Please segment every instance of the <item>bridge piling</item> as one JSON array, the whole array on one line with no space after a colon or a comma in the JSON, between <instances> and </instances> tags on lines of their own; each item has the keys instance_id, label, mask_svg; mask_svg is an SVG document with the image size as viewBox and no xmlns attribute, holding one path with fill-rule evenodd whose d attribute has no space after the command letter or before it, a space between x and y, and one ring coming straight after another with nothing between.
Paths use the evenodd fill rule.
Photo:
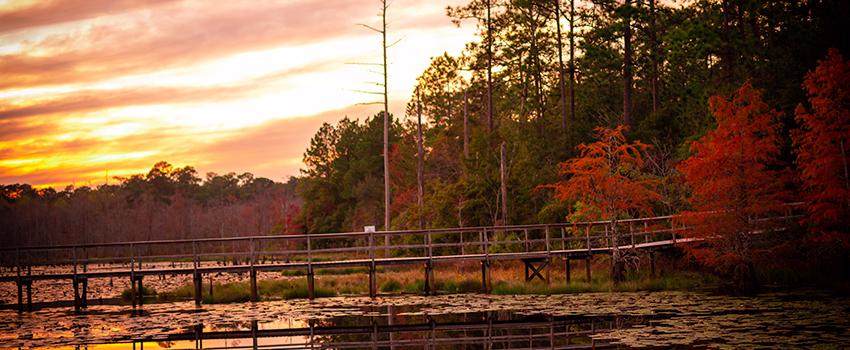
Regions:
<instances>
[{"instance_id":1,"label":"bridge piling","mask_svg":"<svg viewBox=\"0 0 850 350\"><path fill-rule=\"evenodd\" d=\"M434 295L435 293L433 265L433 261L428 261L425 265L424 293L426 295Z\"/></svg>"},{"instance_id":2,"label":"bridge piling","mask_svg":"<svg viewBox=\"0 0 850 350\"><path fill-rule=\"evenodd\" d=\"M199 272L195 271L193 275L194 293L194 300L196 306L200 306L202 299L202 277Z\"/></svg>"},{"instance_id":3,"label":"bridge piling","mask_svg":"<svg viewBox=\"0 0 850 350\"><path fill-rule=\"evenodd\" d=\"M73 287L74 307L76 313L79 313L81 306L79 290L79 283L77 279L76 275L75 275L72 280Z\"/></svg>"},{"instance_id":4,"label":"bridge piling","mask_svg":"<svg viewBox=\"0 0 850 350\"><path fill-rule=\"evenodd\" d=\"M257 272L252 265L250 272L250 277L251 297L251 301L254 302L258 301L258 297L257 276Z\"/></svg>"},{"instance_id":5,"label":"bridge piling","mask_svg":"<svg viewBox=\"0 0 850 350\"><path fill-rule=\"evenodd\" d=\"M143 275L139 275L138 277L137 275L137 280L138 288L137 286L138 292L138 304L139 308L141 308L143 304L144 293L143 282Z\"/></svg>"},{"instance_id":6,"label":"bridge piling","mask_svg":"<svg viewBox=\"0 0 850 350\"><path fill-rule=\"evenodd\" d=\"M81 290L81 305L83 309L87 309L87 296L88 278L84 276L81 280L82 287Z\"/></svg>"},{"instance_id":7,"label":"bridge piling","mask_svg":"<svg viewBox=\"0 0 850 350\"><path fill-rule=\"evenodd\" d=\"M307 277L308 299L312 301L315 297L315 291L314 286L315 288L314 279L314 272L311 264L308 266Z\"/></svg>"},{"instance_id":8,"label":"bridge piling","mask_svg":"<svg viewBox=\"0 0 850 350\"><path fill-rule=\"evenodd\" d=\"M250 246L250 282L251 294L250 301L254 302L258 301L257 280L257 272L254 265L255 263L255 246L254 241L252 238L249 242Z\"/></svg>"},{"instance_id":9,"label":"bridge piling","mask_svg":"<svg viewBox=\"0 0 850 350\"><path fill-rule=\"evenodd\" d=\"M482 276L482 288L484 293L488 295L491 291L491 283L490 264L490 260L481 260Z\"/></svg>"},{"instance_id":10,"label":"bridge piling","mask_svg":"<svg viewBox=\"0 0 850 350\"><path fill-rule=\"evenodd\" d=\"M23 298L23 285L21 281L20 280L16 283L17 285L18 313L22 313L24 311Z\"/></svg>"},{"instance_id":11,"label":"bridge piling","mask_svg":"<svg viewBox=\"0 0 850 350\"><path fill-rule=\"evenodd\" d=\"M27 310L28 312L32 312L33 308L32 307L32 280L27 280L26 283L27 304Z\"/></svg>"},{"instance_id":12,"label":"bridge piling","mask_svg":"<svg viewBox=\"0 0 850 350\"><path fill-rule=\"evenodd\" d=\"M375 298L376 296L377 291L376 280L376 266L374 260L370 263L369 270L369 294L370 298Z\"/></svg>"}]
</instances>

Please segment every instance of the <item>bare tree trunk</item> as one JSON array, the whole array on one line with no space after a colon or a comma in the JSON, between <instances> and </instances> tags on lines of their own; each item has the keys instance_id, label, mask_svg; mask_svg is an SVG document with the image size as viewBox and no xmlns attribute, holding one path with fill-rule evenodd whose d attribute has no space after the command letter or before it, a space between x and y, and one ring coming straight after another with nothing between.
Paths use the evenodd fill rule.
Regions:
<instances>
[{"instance_id":1,"label":"bare tree trunk","mask_svg":"<svg viewBox=\"0 0 850 350\"><path fill-rule=\"evenodd\" d=\"M469 158L469 137L468 114L468 95L465 89L463 94L464 98L463 119L463 150L464 158Z\"/></svg>"},{"instance_id":2,"label":"bare tree trunk","mask_svg":"<svg viewBox=\"0 0 850 350\"><path fill-rule=\"evenodd\" d=\"M575 95L576 69L574 59L574 28L575 24L574 9L574 0L570 0L570 29L569 33L570 49L569 65L570 85L570 120L575 121Z\"/></svg>"},{"instance_id":3,"label":"bare tree trunk","mask_svg":"<svg viewBox=\"0 0 850 350\"><path fill-rule=\"evenodd\" d=\"M418 119L417 130L418 137L417 144L418 142L417 161L417 174L418 206L418 219L419 229L423 229L424 227L423 209L424 205L424 201L423 170L424 172L423 147L422 118L421 103L418 92L417 91L417 115Z\"/></svg>"},{"instance_id":4,"label":"bare tree trunk","mask_svg":"<svg viewBox=\"0 0 850 350\"><path fill-rule=\"evenodd\" d=\"M494 129L494 111L492 97L492 70L493 60L492 47L493 43L491 21L491 0L486 0L487 32L487 109L488 131L492 132Z\"/></svg>"},{"instance_id":5,"label":"bare tree trunk","mask_svg":"<svg viewBox=\"0 0 850 350\"><path fill-rule=\"evenodd\" d=\"M631 4L631 0L625 0L625 8L626 12L624 20L625 27L624 38L624 61L623 70L624 78L623 101L623 121L626 126L631 126L631 112L632 104L631 100L632 88L632 58L631 37L632 35L630 19Z\"/></svg>"},{"instance_id":6,"label":"bare tree trunk","mask_svg":"<svg viewBox=\"0 0 850 350\"><path fill-rule=\"evenodd\" d=\"M656 114L658 107L658 75L657 68L658 64L657 49L657 35L655 25L655 0L649 0L650 24L649 32L650 38L651 73L650 84L652 99L652 112Z\"/></svg>"},{"instance_id":7,"label":"bare tree trunk","mask_svg":"<svg viewBox=\"0 0 850 350\"><path fill-rule=\"evenodd\" d=\"M507 175L506 142L503 141L500 146L500 168L501 190L501 207L502 225L506 225L510 222L508 221L507 188Z\"/></svg>"},{"instance_id":8,"label":"bare tree trunk","mask_svg":"<svg viewBox=\"0 0 850 350\"><path fill-rule=\"evenodd\" d=\"M612 263L612 280L615 285L617 285L625 281L625 261L622 252L619 248L620 244L616 218L611 221L611 227L609 231L611 235Z\"/></svg>"},{"instance_id":9,"label":"bare tree trunk","mask_svg":"<svg viewBox=\"0 0 850 350\"><path fill-rule=\"evenodd\" d=\"M532 62L534 65L534 69L535 99L537 107L537 116L536 120L538 123L538 128L542 134L542 131L544 114L542 76L542 67L541 67L536 35L537 31L537 19L534 13L534 2L530 2L529 14L529 18L532 24L531 50Z\"/></svg>"},{"instance_id":10,"label":"bare tree trunk","mask_svg":"<svg viewBox=\"0 0 850 350\"><path fill-rule=\"evenodd\" d=\"M560 20L560 0L555 0L555 15L558 53L559 67L558 65L559 73L559 84L560 102L559 107L561 115L561 124L562 132L565 133L567 126L566 98L565 77L565 73L562 50L562 38Z\"/></svg>"},{"instance_id":11,"label":"bare tree trunk","mask_svg":"<svg viewBox=\"0 0 850 350\"><path fill-rule=\"evenodd\" d=\"M384 230L388 231L391 229L390 222L390 200L391 196L390 189L389 164L389 135L390 117L388 109L388 75L387 70L388 66L387 59L387 35L386 31L387 27L386 16L388 6L386 0L382 0L382 28L381 32L382 36L383 64L384 112L383 127L384 185ZM385 234L385 245L387 248L390 244L390 236ZM389 252L385 250L385 255Z\"/></svg>"}]
</instances>

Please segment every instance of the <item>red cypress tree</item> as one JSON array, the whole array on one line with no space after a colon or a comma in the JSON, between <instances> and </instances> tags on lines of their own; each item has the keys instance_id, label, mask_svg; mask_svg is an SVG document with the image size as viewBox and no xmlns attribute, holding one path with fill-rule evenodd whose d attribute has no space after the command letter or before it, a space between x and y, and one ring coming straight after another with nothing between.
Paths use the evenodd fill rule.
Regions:
<instances>
[{"instance_id":1,"label":"red cypress tree","mask_svg":"<svg viewBox=\"0 0 850 350\"><path fill-rule=\"evenodd\" d=\"M799 104L796 111L796 119L802 128L792 134L794 143L797 148L797 162L800 180L807 211L804 221L815 232L817 240L828 241L840 240L846 249L850 244L850 179L848 165L850 161L850 61L845 61L837 50L831 48L826 59L821 61L815 70L807 74L804 85L809 97L810 111Z\"/></svg>"},{"instance_id":2,"label":"red cypress tree","mask_svg":"<svg viewBox=\"0 0 850 350\"><path fill-rule=\"evenodd\" d=\"M689 235L707 240L704 245L688 246L689 252L698 260L717 269L721 274L732 276L738 286L747 289L754 287L755 279L754 263L759 250L756 240L766 232L773 229L773 221L757 220L783 209L786 197L787 171L781 169L779 160L781 140L779 119L782 115L762 101L760 92L746 82L729 100L716 95L708 101L718 127L690 145L692 156L681 163L679 168L692 191L690 202L696 212L686 213L683 218L691 227Z\"/></svg>"},{"instance_id":3,"label":"red cypress tree","mask_svg":"<svg viewBox=\"0 0 850 350\"><path fill-rule=\"evenodd\" d=\"M566 161L560 164L560 175L570 177L566 180L546 187L553 188L557 199L564 201L578 200L582 203L580 215L596 220L610 221L609 230L614 248L613 255L612 278L616 284L624 280L625 264L621 252L616 248L620 245L617 220L644 215L651 215L653 201L660 200L660 196L655 190L656 181L650 179L643 174L644 154L649 146L638 141L629 144L623 134L625 127L621 125L613 129L599 127L595 129L598 141L590 144L579 144L580 156Z\"/></svg>"}]
</instances>

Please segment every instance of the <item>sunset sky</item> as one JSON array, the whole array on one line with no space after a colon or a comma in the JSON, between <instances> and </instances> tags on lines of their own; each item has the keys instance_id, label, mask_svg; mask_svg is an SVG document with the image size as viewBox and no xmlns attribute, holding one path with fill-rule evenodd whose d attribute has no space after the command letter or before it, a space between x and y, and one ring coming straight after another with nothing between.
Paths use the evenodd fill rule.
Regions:
<instances>
[{"instance_id":1,"label":"sunset sky","mask_svg":"<svg viewBox=\"0 0 850 350\"><path fill-rule=\"evenodd\" d=\"M162 159L177 166L194 165L200 173L248 172L280 181L298 172L305 147L322 122L333 122L347 115L362 119L379 111L382 107L355 105L379 99L356 91L379 89L369 83L382 79L368 67L349 62L380 62L380 35L356 24L380 25L378 0L203 1L199 0L58 0L48 1L0 0L0 184L25 183L58 187L101 184L108 177L144 172ZM389 11L389 38L402 40L390 49L390 111L401 117L417 76L426 68L432 56L460 53L466 43L474 40L472 21L457 29L445 15L445 6L463 4L465 0L416 1L394 0Z\"/></svg>"}]
</instances>

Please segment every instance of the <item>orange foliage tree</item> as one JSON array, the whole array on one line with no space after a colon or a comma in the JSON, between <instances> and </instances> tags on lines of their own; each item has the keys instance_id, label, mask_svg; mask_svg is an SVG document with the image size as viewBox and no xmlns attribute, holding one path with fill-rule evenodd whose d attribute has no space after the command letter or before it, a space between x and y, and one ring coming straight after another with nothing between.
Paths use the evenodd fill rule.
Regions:
<instances>
[{"instance_id":1,"label":"orange foliage tree","mask_svg":"<svg viewBox=\"0 0 850 350\"><path fill-rule=\"evenodd\" d=\"M691 157L683 161L678 167L692 191L690 203L696 212L685 213L683 218L690 226L689 235L706 240L704 244L688 246L689 252L698 260L717 269L719 273L732 277L739 288L750 289L755 286L755 256L759 250L756 240L759 235L773 229L773 221L759 219L783 208L786 194L787 171L783 170L779 160L781 141L779 120L781 113L770 108L762 99L759 91L746 82L729 100L719 96L714 96L708 101L718 127L690 145Z\"/></svg>"},{"instance_id":2,"label":"orange foliage tree","mask_svg":"<svg viewBox=\"0 0 850 350\"><path fill-rule=\"evenodd\" d=\"M850 228L850 179L848 167L850 151L850 61L845 62L837 50L831 48L826 59L819 62L818 67L807 75L804 84L809 97L811 112L801 105L796 108L796 119L802 128L792 134L794 143L798 150L797 157L799 176L808 214L803 221L817 234L818 240L833 242L835 240L841 241L845 248L849 245L848 232Z\"/></svg>"},{"instance_id":3,"label":"orange foliage tree","mask_svg":"<svg viewBox=\"0 0 850 350\"><path fill-rule=\"evenodd\" d=\"M638 141L629 144L623 134L625 127L621 125L613 129L598 127L595 131L598 142L578 145L580 156L560 163L560 176L569 176L566 180L545 187L554 189L556 198L562 201L578 201L583 204L577 207L580 212L576 214L593 219L609 221L609 230L614 248L613 253L612 278L616 284L625 280L625 262L619 248L620 243L617 220L651 214L653 201L659 200L660 196L655 190L656 181L649 178L641 171L644 165L644 154L649 146Z\"/></svg>"}]
</instances>

